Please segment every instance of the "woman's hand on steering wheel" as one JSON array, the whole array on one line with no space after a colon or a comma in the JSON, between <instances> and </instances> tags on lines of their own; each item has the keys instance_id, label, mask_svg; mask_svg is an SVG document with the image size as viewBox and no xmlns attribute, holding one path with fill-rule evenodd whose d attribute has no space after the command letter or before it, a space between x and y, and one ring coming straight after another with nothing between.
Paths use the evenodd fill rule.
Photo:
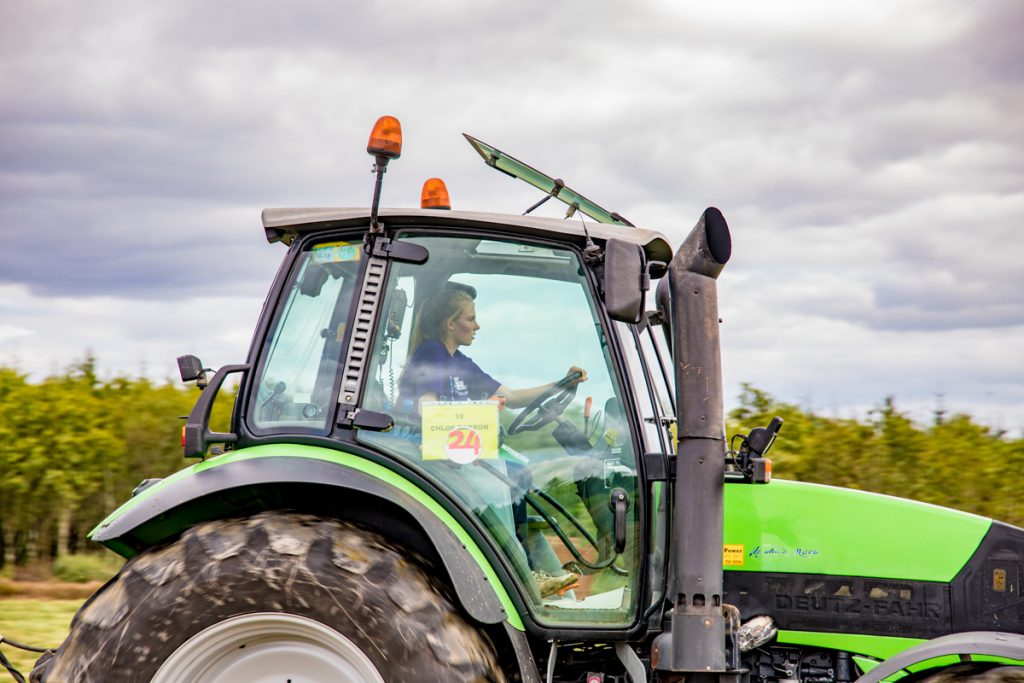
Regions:
<instances>
[{"instance_id":1,"label":"woman's hand on steering wheel","mask_svg":"<svg viewBox=\"0 0 1024 683\"><path fill-rule=\"evenodd\" d=\"M575 374L579 376L576 380L577 384L585 381L589 378L586 370L577 366L571 366L566 375L566 378L569 378Z\"/></svg>"},{"instance_id":2,"label":"woman's hand on steering wheel","mask_svg":"<svg viewBox=\"0 0 1024 683\"><path fill-rule=\"evenodd\" d=\"M587 374L585 370L576 366L572 366L566 376L554 383L546 390L523 409L508 427L508 435L514 435L524 431L535 431L559 417L572 401L575 396L579 383L587 380Z\"/></svg>"}]
</instances>

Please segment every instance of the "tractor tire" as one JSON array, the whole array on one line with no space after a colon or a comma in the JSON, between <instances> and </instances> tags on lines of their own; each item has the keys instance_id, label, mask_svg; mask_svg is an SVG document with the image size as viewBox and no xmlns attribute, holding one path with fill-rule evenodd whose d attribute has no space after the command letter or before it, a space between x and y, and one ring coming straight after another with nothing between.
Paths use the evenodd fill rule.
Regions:
<instances>
[{"instance_id":1,"label":"tractor tire","mask_svg":"<svg viewBox=\"0 0 1024 683\"><path fill-rule=\"evenodd\" d=\"M118 681L188 682L337 681L352 683L406 683L428 681L505 682L489 640L463 618L420 564L372 532L334 520L283 512L198 524L174 543L136 556L82 607L73 619L70 635L52 657L40 658L30 680L48 683Z\"/></svg>"}]
</instances>

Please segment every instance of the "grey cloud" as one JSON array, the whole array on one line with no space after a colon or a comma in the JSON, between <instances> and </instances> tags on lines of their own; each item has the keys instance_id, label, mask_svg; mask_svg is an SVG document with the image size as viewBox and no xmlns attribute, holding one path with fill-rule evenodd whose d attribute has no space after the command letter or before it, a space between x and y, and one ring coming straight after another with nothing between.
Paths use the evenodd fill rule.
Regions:
<instances>
[{"instance_id":1,"label":"grey cloud","mask_svg":"<svg viewBox=\"0 0 1024 683\"><path fill-rule=\"evenodd\" d=\"M371 121L382 112L401 116L406 132L406 153L388 173L384 202L414 206L423 177L444 175L460 208L522 211L537 195L487 168L457 135L466 130L567 181L577 189L637 222L681 239L707 204L722 207L734 229L737 251L722 293L755 305L748 314L763 340L775 334L763 311L784 309L831 331L821 339L838 350L815 357L817 373L857 382L834 362L854 335L860 344L894 344L898 352L912 335L1005 334L1021 323L1021 188L1024 181L1024 76L1018 32L1024 10L1016 1L928 2L897 5L853 3L818 9L778 3L689 6L673 3L594 4L585 13L570 5L437 3L393 9L331 2L150 4L126 10L121 3L22 3L5 7L0 39L0 90L18 95L0 98L0 227L8 244L0 252L0 282L25 283L39 296L102 294L145 301L229 294L260 299L283 250L265 246L259 227L259 208L277 205L366 205L370 196L369 160L361 150ZM857 394L869 402L885 392L882 376ZM780 368L794 365L778 348L768 359ZM801 391L799 384L771 374L788 391Z\"/></svg>"},{"instance_id":2,"label":"grey cloud","mask_svg":"<svg viewBox=\"0 0 1024 683\"><path fill-rule=\"evenodd\" d=\"M246 221L241 210L235 215L201 206L190 208L187 202L168 203L138 200L113 202L95 201L65 202L58 210L17 212L0 209L0 218L8 231L16 235L12 246L0 252L0 282L29 284L33 292L44 295L88 295L108 294L129 298L178 298L204 292L225 295L242 293L259 296L284 250L266 245L257 211Z\"/></svg>"}]
</instances>

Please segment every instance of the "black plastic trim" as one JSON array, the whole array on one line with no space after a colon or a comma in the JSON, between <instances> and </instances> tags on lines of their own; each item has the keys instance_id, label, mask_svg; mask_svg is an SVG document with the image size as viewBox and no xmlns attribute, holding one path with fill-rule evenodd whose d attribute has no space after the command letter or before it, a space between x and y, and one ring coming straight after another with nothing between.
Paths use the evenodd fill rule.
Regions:
<instances>
[{"instance_id":1,"label":"black plastic trim","mask_svg":"<svg viewBox=\"0 0 1024 683\"><path fill-rule=\"evenodd\" d=\"M780 629L915 638L933 638L951 633L951 613L949 587L947 583L875 578L809 574L726 571L724 579L724 601L738 607L743 615L765 614L772 617Z\"/></svg>"},{"instance_id":2,"label":"black plastic trim","mask_svg":"<svg viewBox=\"0 0 1024 683\"><path fill-rule=\"evenodd\" d=\"M646 476L647 483L662 482L668 482L674 476L675 468L675 459L662 452L648 452L643 454L643 459L645 464Z\"/></svg>"},{"instance_id":3,"label":"black plastic trim","mask_svg":"<svg viewBox=\"0 0 1024 683\"><path fill-rule=\"evenodd\" d=\"M504 627L505 635L511 644L521 678L522 683L542 683L537 665L533 656L529 641L526 634L513 628L505 622Z\"/></svg>"},{"instance_id":4,"label":"black plastic trim","mask_svg":"<svg viewBox=\"0 0 1024 683\"><path fill-rule=\"evenodd\" d=\"M1024 529L994 521L978 548L951 583L953 631L996 630L1024 633L1024 598L1020 595L1024 578Z\"/></svg>"}]
</instances>

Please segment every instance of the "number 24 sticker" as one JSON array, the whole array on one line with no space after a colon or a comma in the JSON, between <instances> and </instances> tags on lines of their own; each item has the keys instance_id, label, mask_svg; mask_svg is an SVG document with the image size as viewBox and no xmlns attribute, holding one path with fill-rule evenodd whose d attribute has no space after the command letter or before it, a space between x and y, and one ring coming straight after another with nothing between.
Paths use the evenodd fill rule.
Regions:
<instances>
[{"instance_id":1,"label":"number 24 sticker","mask_svg":"<svg viewBox=\"0 0 1024 683\"><path fill-rule=\"evenodd\" d=\"M475 429L468 427L458 427L449 431L447 436L445 450L447 457L453 461L462 464L467 464L479 458L482 442L481 437Z\"/></svg>"}]
</instances>

